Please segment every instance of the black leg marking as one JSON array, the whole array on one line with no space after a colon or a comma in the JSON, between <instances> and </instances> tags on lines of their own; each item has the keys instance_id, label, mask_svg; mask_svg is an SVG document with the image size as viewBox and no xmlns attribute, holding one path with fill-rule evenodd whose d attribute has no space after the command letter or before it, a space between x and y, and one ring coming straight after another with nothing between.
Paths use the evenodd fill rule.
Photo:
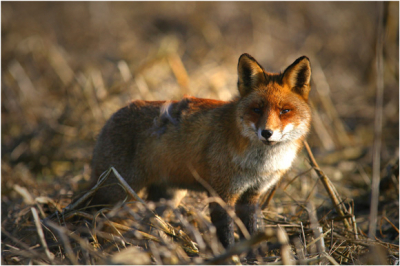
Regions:
<instances>
[{"instance_id":1,"label":"black leg marking","mask_svg":"<svg viewBox=\"0 0 400 266\"><path fill-rule=\"evenodd\" d=\"M224 209L219 204L215 203L210 203L210 214L212 223L216 226L218 238L224 247L227 248L233 245L234 243L234 225L233 220Z\"/></svg>"}]
</instances>

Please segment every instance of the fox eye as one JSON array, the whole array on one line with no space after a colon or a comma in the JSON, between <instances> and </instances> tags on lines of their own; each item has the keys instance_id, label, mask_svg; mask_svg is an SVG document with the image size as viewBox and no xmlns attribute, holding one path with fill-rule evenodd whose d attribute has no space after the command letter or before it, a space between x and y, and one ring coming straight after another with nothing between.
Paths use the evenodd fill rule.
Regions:
<instances>
[{"instance_id":1,"label":"fox eye","mask_svg":"<svg viewBox=\"0 0 400 266\"><path fill-rule=\"evenodd\" d=\"M262 112L261 108L253 108L253 112L258 113L256 114L261 114Z\"/></svg>"},{"instance_id":2,"label":"fox eye","mask_svg":"<svg viewBox=\"0 0 400 266\"><path fill-rule=\"evenodd\" d=\"M283 115L281 114L285 114L291 111L289 110L291 109L283 109L284 110L281 110L280 114Z\"/></svg>"}]
</instances>

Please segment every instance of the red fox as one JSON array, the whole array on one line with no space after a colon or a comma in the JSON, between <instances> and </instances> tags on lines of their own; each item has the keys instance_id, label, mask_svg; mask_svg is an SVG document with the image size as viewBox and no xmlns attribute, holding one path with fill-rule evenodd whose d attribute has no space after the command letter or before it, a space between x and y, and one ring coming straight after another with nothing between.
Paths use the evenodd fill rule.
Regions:
<instances>
[{"instance_id":1,"label":"red fox","mask_svg":"<svg viewBox=\"0 0 400 266\"><path fill-rule=\"evenodd\" d=\"M257 230L256 207L260 194L275 185L280 178L287 172L301 147L310 127L311 115L308 99L310 89L311 67L308 57L300 57L283 72L278 74L266 72L260 64L250 55L242 54L238 62L238 87L239 95L230 101L224 101L187 97L180 101L134 101L114 114L108 121L100 133L93 154L91 179L93 183L97 182L99 176L111 166L114 166L136 192L147 189L148 199L173 198L178 189L206 190L193 175L193 169L229 205L235 208L236 214L243 222L250 234ZM232 219L222 207L216 203L210 203L210 217L217 230L217 236L225 249L234 243L234 224ZM125 199L125 194L116 181L109 178L107 182L116 184L100 189L95 195L93 200L96 204L116 202Z\"/></svg>"}]
</instances>

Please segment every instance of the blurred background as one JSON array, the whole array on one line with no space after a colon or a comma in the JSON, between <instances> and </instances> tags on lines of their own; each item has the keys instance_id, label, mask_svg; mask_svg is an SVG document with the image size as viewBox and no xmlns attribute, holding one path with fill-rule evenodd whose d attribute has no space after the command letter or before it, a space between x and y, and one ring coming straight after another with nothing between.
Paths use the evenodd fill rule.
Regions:
<instances>
[{"instance_id":1,"label":"blurred background","mask_svg":"<svg viewBox=\"0 0 400 266\"><path fill-rule=\"evenodd\" d=\"M378 3L372 2L56 2L1 2L1 97L2 213L4 218L23 200L15 190L15 185L27 187L34 196L46 195L55 197L59 200L76 192L88 177L92 150L98 133L110 115L133 99L158 100L179 99L185 94L201 97L228 100L237 94L237 60L242 53L250 53L267 71L276 72L282 71L301 55L308 55L312 65L312 90L310 99L313 109L313 127L308 140L319 164L335 184L343 197L360 199L355 211L368 210L371 176L375 111L378 77L382 77L384 81L381 158L382 179L388 176L388 198L392 221L398 224L398 167L399 123L399 3L393 2ZM290 188L300 199L309 193L312 179L310 172L301 183L298 179ZM306 169L306 157L302 155L289 178ZM383 74L377 75L377 51L383 54Z\"/></svg>"}]
</instances>

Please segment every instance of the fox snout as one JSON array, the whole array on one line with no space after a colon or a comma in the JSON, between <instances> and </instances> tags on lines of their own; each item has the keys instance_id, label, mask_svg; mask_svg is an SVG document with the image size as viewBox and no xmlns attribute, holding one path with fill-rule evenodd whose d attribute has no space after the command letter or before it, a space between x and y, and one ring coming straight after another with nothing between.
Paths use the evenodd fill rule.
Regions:
<instances>
[{"instance_id":1,"label":"fox snout","mask_svg":"<svg viewBox=\"0 0 400 266\"><path fill-rule=\"evenodd\" d=\"M264 144L269 145L273 145L277 143L280 140L275 138L276 135L279 135L278 132L275 132L273 130L269 129L263 129L265 130L260 130L261 132L261 138L259 135L259 138ZM275 135L273 134L275 133Z\"/></svg>"},{"instance_id":2,"label":"fox snout","mask_svg":"<svg viewBox=\"0 0 400 266\"><path fill-rule=\"evenodd\" d=\"M262 129L261 134L267 141L273 134L273 131L269 129L265 129L267 130L263 130Z\"/></svg>"},{"instance_id":3,"label":"fox snout","mask_svg":"<svg viewBox=\"0 0 400 266\"><path fill-rule=\"evenodd\" d=\"M275 131L271 129L263 129L259 128L257 131L258 139L262 141L265 144L272 145L276 143L276 142L280 140L280 137L279 130L275 130Z\"/></svg>"}]
</instances>

